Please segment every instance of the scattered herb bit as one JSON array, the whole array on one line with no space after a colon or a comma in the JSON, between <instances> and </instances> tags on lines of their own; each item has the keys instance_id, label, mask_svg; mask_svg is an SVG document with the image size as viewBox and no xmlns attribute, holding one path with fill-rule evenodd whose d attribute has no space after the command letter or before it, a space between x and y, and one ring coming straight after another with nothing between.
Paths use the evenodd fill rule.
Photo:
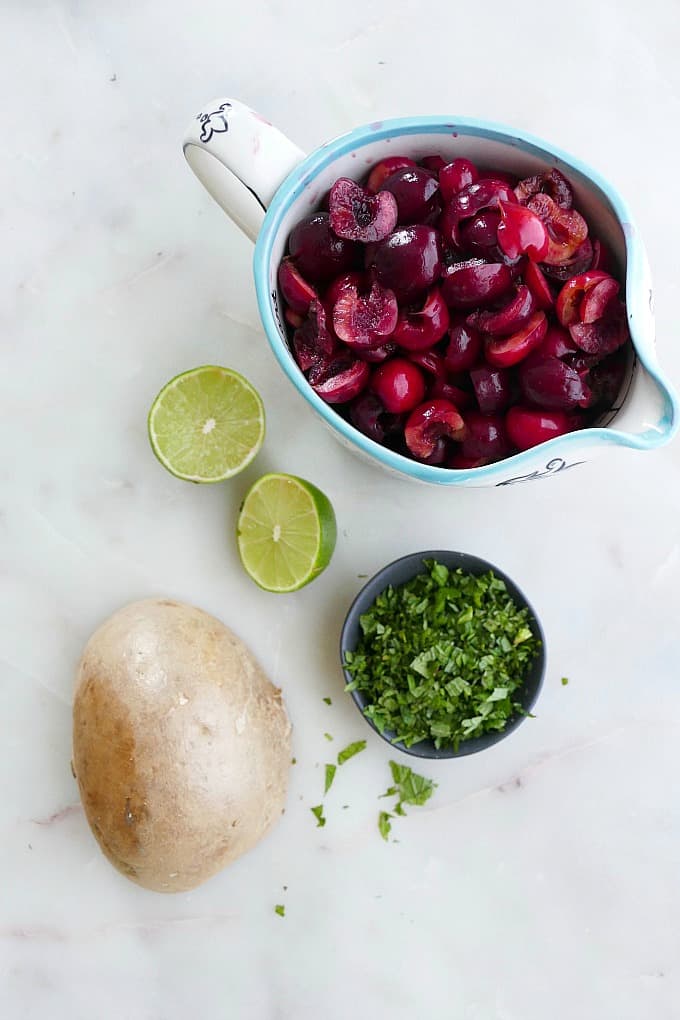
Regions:
<instances>
[{"instance_id":1,"label":"scattered herb bit","mask_svg":"<svg viewBox=\"0 0 680 1020\"><path fill-rule=\"evenodd\" d=\"M381 796L398 796L398 803L394 809L396 813L403 814L402 804L406 804L418 806L425 804L432 795L437 786L433 781L414 772L410 767L402 765L393 761L389 762L394 784Z\"/></svg>"},{"instance_id":2,"label":"scattered herb bit","mask_svg":"<svg viewBox=\"0 0 680 1020\"><path fill-rule=\"evenodd\" d=\"M378 827L381 835L384 840L387 841L392 828L390 820L393 816L387 812L381 811L378 818Z\"/></svg>"},{"instance_id":3,"label":"scattered herb bit","mask_svg":"<svg viewBox=\"0 0 680 1020\"><path fill-rule=\"evenodd\" d=\"M365 749L367 744L366 740L360 740L349 744L338 754L337 759L338 765L342 765L351 758Z\"/></svg>"},{"instance_id":4,"label":"scattered herb bit","mask_svg":"<svg viewBox=\"0 0 680 1020\"><path fill-rule=\"evenodd\" d=\"M291 759L291 765L295 765L297 762L296 756Z\"/></svg>"},{"instance_id":5,"label":"scattered herb bit","mask_svg":"<svg viewBox=\"0 0 680 1020\"><path fill-rule=\"evenodd\" d=\"M561 681L562 686L566 686L569 684L569 680L567 677L563 677L562 676Z\"/></svg>"},{"instance_id":6,"label":"scattered herb bit","mask_svg":"<svg viewBox=\"0 0 680 1020\"><path fill-rule=\"evenodd\" d=\"M348 809L349 807L349 805L348 804L344 804L343 806L342 804L342 809Z\"/></svg>"},{"instance_id":7,"label":"scattered herb bit","mask_svg":"<svg viewBox=\"0 0 680 1020\"><path fill-rule=\"evenodd\" d=\"M281 904L277 904L274 909L276 914L281 917L285 917L285 906Z\"/></svg>"},{"instance_id":8,"label":"scattered herb bit","mask_svg":"<svg viewBox=\"0 0 680 1020\"><path fill-rule=\"evenodd\" d=\"M324 795L328 792L333 782L335 776L336 770L336 765L332 764L325 764L325 782Z\"/></svg>"},{"instance_id":9,"label":"scattered herb bit","mask_svg":"<svg viewBox=\"0 0 680 1020\"><path fill-rule=\"evenodd\" d=\"M310 808L311 811L317 820L317 827L323 827L326 823L326 819L323 814L323 805L318 805Z\"/></svg>"},{"instance_id":10,"label":"scattered herb bit","mask_svg":"<svg viewBox=\"0 0 680 1020\"><path fill-rule=\"evenodd\" d=\"M364 573L359 573L361 574L357 574L357 578L360 579L364 579L368 578L369 575Z\"/></svg>"},{"instance_id":11,"label":"scattered herb bit","mask_svg":"<svg viewBox=\"0 0 680 1020\"><path fill-rule=\"evenodd\" d=\"M325 697L322 699L324 703L330 706L332 703L331 698L329 697Z\"/></svg>"},{"instance_id":12,"label":"scattered herb bit","mask_svg":"<svg viewBox=\"0 0 680 1020\"><path fill-rule=\"evenodd\" d=\"M524 711L516 693L523 687L528 668L541 645L530 629L530 612L515 603L502 580L490 572L477 576L431 561L424 561L425 571L400 587L388 587L360 618L361 633L356 650L345 654L345 666L352 678L345 690L360 690L371 698L363 713L383 732L408 746L430 737L437 747L458 747L461 741L491 731L502 731L515 714Z\"/></svg>"},{"instance_id":13,"label":"scattered herb bit","mask_svg":"<svg viewBox=\"0 0 680 1020\"><path fill-rule=\"evenodd\" d=\"M283 885L283 887L282 887L284 891L287 891L288 887L287 885Z\"/></svg>"},{"instance_id":14,"label":"scattered herb bit","mask_svg":"<svg viewBox=\"0 0 680 1020\"><path fill-rule=\"evenodd\" d=\"M329 741L333 741L333 739L332 735L327 732L324 733L325 738Z\"/></svg>"},{"instance_id":15,"label":"scattered herb bit","mask_svg":"<svg viewBox=\"0 0 680 1020\"><path fill-rule=\"evenodd\" d=\"M389 762L392 775L393 783L381 797L397 796L397 800L392 809L392 813L381 811L378 818L378 826L381 834L386 841L391 830L391 819L396 816L405 816L404 804L420 806L426 803L432 795L437 786L433 781L414 772L410 767L401 765L393 761Z\"/></svg>"}]
</instances>

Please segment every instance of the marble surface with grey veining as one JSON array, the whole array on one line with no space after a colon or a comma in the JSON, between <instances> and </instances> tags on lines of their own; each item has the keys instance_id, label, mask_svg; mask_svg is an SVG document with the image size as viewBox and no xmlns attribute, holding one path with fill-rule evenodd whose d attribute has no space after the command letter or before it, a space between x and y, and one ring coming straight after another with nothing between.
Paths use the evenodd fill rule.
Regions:
<instances>
[{"instance_id":1,"label":"marble surface with grey veining","mask_svg":"<svg viewBox=\"0 0 680 1020\"><path fill-rule=\"evenodd\" d=\"M494 490L437 491L378 474L334 442L283 378L261 333L251 274L251 246L202 190L183 162L179 143L188 120L211 95L231 94L253 105L307 150L354 125L387 116L448 111L514 123L588 159L628 196L647 244L655 280L659 360L680 379L675 171L680 155L675 126L680 116L679 22L673 2L626 0L519 8L508 3L418 5L399 0L345 0L344 4L122 1L115 6L71 0L13 1L0 10L3 158L0 167L0 421L0 1016L5 1020L292 1020L443 1017L450 1020L672 1020L680 1016L680 627L680 446L653 453L616 452L546 482ZM86 638L103 618L128 600L161 593L199 604L231 624L282 687L296 731L288 811L271 836L231 868L190 894L166 897L134 887L110 868L87 829L70 769L70 716L75 663ZM548 673L536 714L509 740L475 758L427 766L439 787L431 801L394 825L398 842L385 844L377 832L378 797L388 784L389 747L371 736L343 691L336 650L339 625L364 576L402 553L439 546L466 550L494 560L523 586L542 616L549 643ZM162 471L147 445L145 417L154 394L173 373L206 362L226 363L245 373L263 394L271 428L258 461L229 485L205 488L182 484ZM241 572L232 536L237 508L249 483L269 468L308 476L330 495L337 511L340 541L332 565L314 586L280 599L259 591ZM326 801L327 827L316 828L309 807L319 802L325 761L346 742L369 735L368 750L344 767Z\"/></svg>"}]
</instances>

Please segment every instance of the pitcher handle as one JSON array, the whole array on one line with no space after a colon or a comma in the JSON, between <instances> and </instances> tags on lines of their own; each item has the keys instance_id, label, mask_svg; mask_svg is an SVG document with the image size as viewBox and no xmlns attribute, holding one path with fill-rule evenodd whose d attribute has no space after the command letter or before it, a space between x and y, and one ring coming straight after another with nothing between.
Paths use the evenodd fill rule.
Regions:
<instances>
[{"instance_id":1,"label":"pitcher handle","mask_svg":"<svg viewBox=\"0 0 680 1020\"><path fill-rule=\"evenodd\" d=\"M183 142L184 155L193 171L212 197L252 241L256 240L267 208L279 186L292 169L301 162L305 154L266 119L242 103L234 99L218 98L206 104L190 125Z\"/></svg>"}]
</instances>

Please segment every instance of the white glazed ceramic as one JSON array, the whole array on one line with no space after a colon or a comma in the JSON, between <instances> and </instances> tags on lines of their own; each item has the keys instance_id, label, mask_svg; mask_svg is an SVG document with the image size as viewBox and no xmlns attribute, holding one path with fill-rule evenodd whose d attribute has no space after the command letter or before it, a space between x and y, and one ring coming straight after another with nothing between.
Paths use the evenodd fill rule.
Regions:
<instances>
[{"instance_id":1,"label":"white glazed ceramic","mask_svg":"<svg viewBox=\"0 0 680 1020\"><path fill-rule=\"evenodd\" d=\"M478 486L501 486L553 475L579 464L611 445L648 451L670 441L678 426L678 403L669 383L661 376L656 357L651 278L645 250L625 202L611 186L585 164L534 137L501 126L469 118L419 117L373 123L326 143L307 157L263 117L233 99L218 99L208 103L191 124L184 142L185 157L202 183L233 220L255 241L254 274L260 313L268 340L285 374L343 443L405 477L436 484ZM383 447L358 432L313 392L290 353L281 317L276 268L285 252L288 236L297 219L315 208L337 176L362 177L370 165L393 153L419 158L434 153L449 159L465 155L481 166L497 167L524 177L548 166L556 166L567 175L574 189L576 201L596 233L611 249L625 278L628 320L635 353L617 403L596 426L574 432L485 467L457 471L421 464Z\"/></svg>"}]
</instances>

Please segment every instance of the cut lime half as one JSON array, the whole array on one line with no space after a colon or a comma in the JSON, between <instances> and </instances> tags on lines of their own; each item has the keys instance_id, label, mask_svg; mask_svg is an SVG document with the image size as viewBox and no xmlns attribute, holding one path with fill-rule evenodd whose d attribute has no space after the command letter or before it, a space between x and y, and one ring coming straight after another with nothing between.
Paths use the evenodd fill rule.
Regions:
<instances>
[{"instance_id":1,"label":"cut lime half","mask_svg":"<svg viewBox=\"0 0 680 1020\"><path fill-rule=\"evenodd\" d=\"M265 415L261 398L252 385L236 371L218 366L202 366L180 374L165 385L152 404L148 418L148 430L152 448L159 461L174 475L185 480L201 483L221 482L240 472L253 460L263 443L265 432Z\"/></svg>"},{"instance_id":2,"label":"cut lime half","mask_svg":"<svg viewBox=\"0 0 680 1020\"><path fill-rule=\"evenodd\" d=\"M263 475L249 490L240 511L237 527L238 548L245 571L260 587L270 592L281 593L296 591L314 579L330 562L336 542L336 519L331 503L321 491L309 482L292 475L275 473Z\"/></svg>"}]
</instances>

